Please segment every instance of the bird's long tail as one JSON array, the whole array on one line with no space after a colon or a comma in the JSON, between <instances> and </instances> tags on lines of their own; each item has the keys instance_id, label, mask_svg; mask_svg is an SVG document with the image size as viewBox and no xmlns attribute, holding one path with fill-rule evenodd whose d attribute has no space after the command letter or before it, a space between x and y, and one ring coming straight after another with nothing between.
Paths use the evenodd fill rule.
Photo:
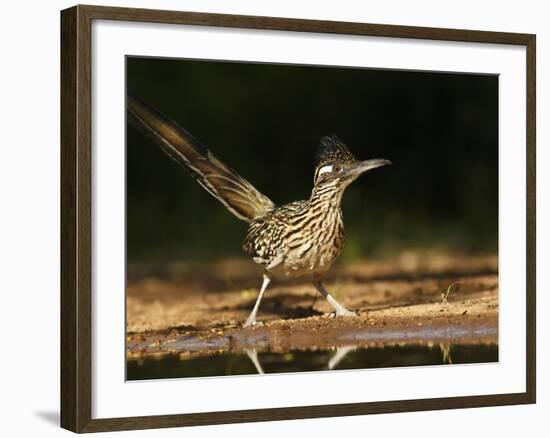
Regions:
<instances>
[{"instance_id":1,"label":"bird's long tail","mask_svg":"<svg viewBox=\"0 0 550 438\"><path fill-rule=\"evenodd\" d=\"M189 171L194 178L212 195L217 199L232 213L240 219L249 222L256 218L263 216L275 207L274 203L233 170L222 163L205 147L201 144L189 133L175 122L169 119L131 95L127 95L127 102L128 120L137 128L149 135L160 147L164 152Z\"/></svg>"}]
</instances>

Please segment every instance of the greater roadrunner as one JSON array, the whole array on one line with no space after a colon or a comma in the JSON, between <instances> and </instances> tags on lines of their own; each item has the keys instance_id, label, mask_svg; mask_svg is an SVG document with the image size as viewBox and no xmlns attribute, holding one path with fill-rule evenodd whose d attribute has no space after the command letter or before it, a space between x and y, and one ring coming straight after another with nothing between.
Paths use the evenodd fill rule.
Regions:
<instances>
[{"instance_id":1,"label":"greater roadrunner","mask_svg":"<svg viewBox=\"0 0 550 438\"><path fill-rule=\"evenodd\" d=\"M341 206L342 195L346 187L363 172L392 163L384 159L358 160L341 140L334 135L322 137L315 162L314 183L310 199L297 201L279 207L233 170L225 165L183 128L132 96L127 97L128 116L132 124L146 133L173 159L188 170L200 184L238 218L247 222L249 226L243 246L244 251L251 256L255 262L264 266L263 282L252 312L243 326L247 327L256 324L256 317L260 303L274 271L280 269L288 276L310 275L317 290L325 297L335 310L335 316L351 316L356 314L344 307L323 287L322 279L342 250L345 237Z\"/></svg>"}]
</instances>

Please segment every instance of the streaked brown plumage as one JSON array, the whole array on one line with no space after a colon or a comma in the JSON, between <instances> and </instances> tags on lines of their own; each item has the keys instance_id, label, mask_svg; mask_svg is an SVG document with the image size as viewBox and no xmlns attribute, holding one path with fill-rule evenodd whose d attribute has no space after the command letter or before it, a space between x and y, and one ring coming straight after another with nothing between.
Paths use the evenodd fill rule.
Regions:
<instances>
[{"instance_id":1,"label":"streaked brown plumage","mask_svg":"<svg viewBox=\"0 0 550 438\"><path fill-rule=\"evenodd\" d=\"M322 138L317 155L313 189L309 200L296 201L279 207L233 170L222 163L183 128L133 97L128 95L127 104L129 119L137 127L153 138L166 153L189 171L200 184L238 218L249 223L248 231L242 248L259 264L265 267L264 279L256 304L244 326L256 324L256 315L263 295L270 280L270 273L280 269L287 276L311 275L315 286L335 309L336 316L355 315L337 302L323 287L322 278L342 251L345 236L341 205L344 189L361 174L371 169L391 163L387 160L379 159L363 161L357 160L346 145L334 135Z\"/></svg>"}]
</instances>

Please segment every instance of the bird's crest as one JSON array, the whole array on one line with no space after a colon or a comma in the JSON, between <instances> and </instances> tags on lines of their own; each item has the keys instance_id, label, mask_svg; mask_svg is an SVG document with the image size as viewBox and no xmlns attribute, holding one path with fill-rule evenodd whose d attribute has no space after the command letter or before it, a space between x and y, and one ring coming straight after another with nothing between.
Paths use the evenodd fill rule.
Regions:
<instances>
[{"instance_id":1,"label":"bird's crest","mask_svg":"<svg viewBox=\"0 0 550 438\"><path fill-rule=\"evenodd\" d=\"M315 161L315 166L318 167L336 162L345 163L349 163L357 161L357 159L352 153L348 147L340 138L333 134L329 136L325 136L321 138Z\"/></svg>"}]
</instances>

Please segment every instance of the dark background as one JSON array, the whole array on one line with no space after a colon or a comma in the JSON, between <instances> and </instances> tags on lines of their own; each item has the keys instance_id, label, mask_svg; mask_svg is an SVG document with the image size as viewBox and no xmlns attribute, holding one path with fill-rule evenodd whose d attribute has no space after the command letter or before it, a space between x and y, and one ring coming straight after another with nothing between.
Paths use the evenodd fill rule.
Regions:
<instances>
[{"instance_id":1,"label":"dark background","mask_svg":"<svg viewBox=\"0 0 550 438\"><path fill-rule=\"evenodd\" d=\"M313 157L321 136L333 133L343 139L359 159L384 158L392 160L393 166L375 170L359 179L346 190L343 205L347 239L342 259L391 256L404 250L433 249L465 253L494 252L498 243L498 81L497 76L224 62L128 57L127 62L127 89L151 106L175 120L213 151L216 156L250 181L277 204L308 198L312 187ZM247 225L233 216L151 141L129 125L127 129L127 253L129 262L159 261L172 259L202 261L228 256L242 256L241 247Z\"/></svg>"}]
</instances>

